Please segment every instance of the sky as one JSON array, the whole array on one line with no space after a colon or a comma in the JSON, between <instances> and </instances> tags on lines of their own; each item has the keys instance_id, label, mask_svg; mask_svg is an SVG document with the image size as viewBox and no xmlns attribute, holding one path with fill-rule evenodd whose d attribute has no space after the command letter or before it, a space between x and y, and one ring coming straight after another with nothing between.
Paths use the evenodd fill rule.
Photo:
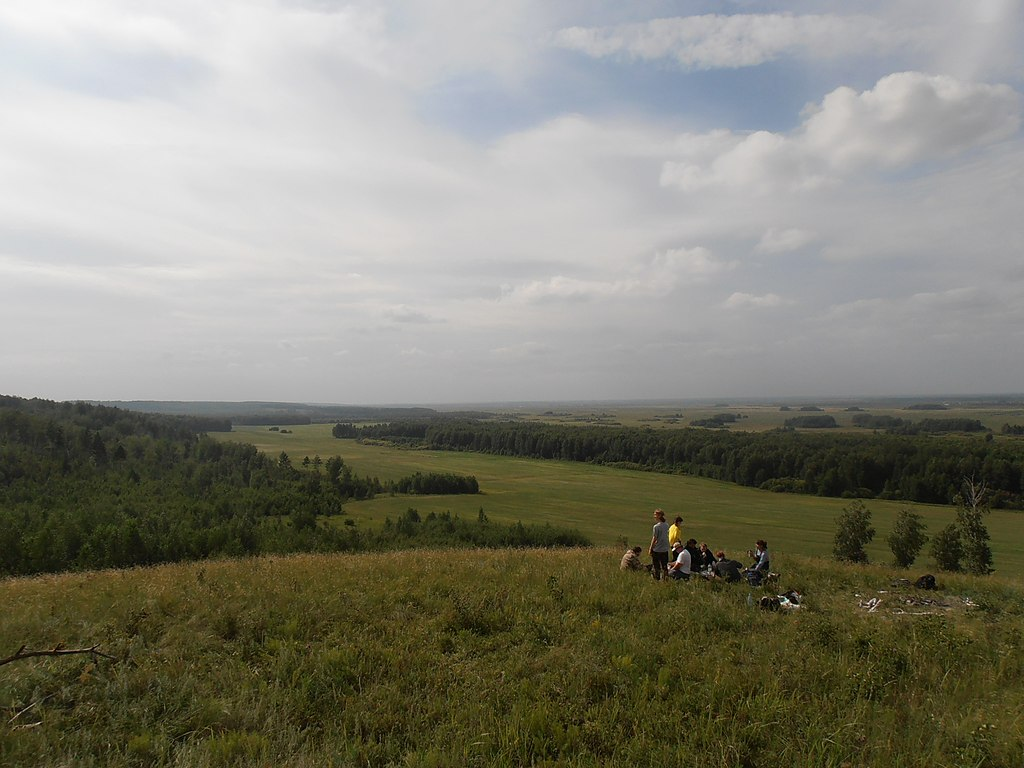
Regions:
<instances>
[{"instance_id":1,"label":"sky","mask_svg":"<svg viewBox=\"0 0 1024 768\"><path fill-rule=\"evenodd\" d=\"M461 0L5 0L0 5L0 369L0 394L63 400L264 400L357 404L979 394L1024 393L1024 4L1019 0L837 2L525 0L484 3Z\"/></svg>"}]
</instances>

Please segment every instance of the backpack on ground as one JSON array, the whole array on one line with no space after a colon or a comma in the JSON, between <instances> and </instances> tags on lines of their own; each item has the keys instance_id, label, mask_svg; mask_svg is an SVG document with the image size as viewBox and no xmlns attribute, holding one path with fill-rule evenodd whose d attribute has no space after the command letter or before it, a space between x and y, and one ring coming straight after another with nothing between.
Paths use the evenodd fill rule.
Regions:
<instances>
[{"instance_id":1,"label":"backpack on ground","mask_svg":"<svg viewBox=\"0 0 1024 768\"><path fill-rule=\"evenodd\" d=\"M925 574L920 577L914 582L914 586L919 589L929 590L933 590L937 589L935 576L931 574Z\"/></svg>"}]
</instances>

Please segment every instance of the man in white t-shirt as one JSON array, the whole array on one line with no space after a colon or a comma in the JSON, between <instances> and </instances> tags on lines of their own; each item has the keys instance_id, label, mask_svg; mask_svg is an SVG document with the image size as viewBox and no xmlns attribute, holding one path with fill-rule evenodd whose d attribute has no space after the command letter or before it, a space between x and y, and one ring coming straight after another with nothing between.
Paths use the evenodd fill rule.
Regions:
<instances>
[{"instance_id":1,"label":"man in white t-shirt","mask_svg":"<svg viewBox=\"0 0 1024 768\"><path fill-rule=\"evenodd\" d=\"M677 541L673 547L673 552L676 556L675 560L669 564L668 569L669 577L675 580L688 580L691 575L692 558L690 552L683 546L682 542Z\"/></svg>"}]
</instances>

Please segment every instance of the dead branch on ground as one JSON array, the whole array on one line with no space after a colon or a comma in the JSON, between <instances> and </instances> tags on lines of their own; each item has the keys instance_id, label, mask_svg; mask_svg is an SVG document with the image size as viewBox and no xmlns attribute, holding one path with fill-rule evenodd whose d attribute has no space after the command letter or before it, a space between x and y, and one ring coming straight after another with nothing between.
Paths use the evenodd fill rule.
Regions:
<instances>
[{"instance_id":1,"label":"dead branch on ground","mask_svg":"<svg viewBox=\"0 0 1024 768\"><path fill-rule=\"evenodd\" d=\"M98 650L98 644L92 646L87 648L69 649L64 648L63 644L59 644L52 649L48 650L27 651L24 644L13 655L0 659L0 666L25 659L34 657L49 656L58 656L76 654L90 654L95 658L99 656L116 661L116 658Z\"/></svg>"}]
</instances>

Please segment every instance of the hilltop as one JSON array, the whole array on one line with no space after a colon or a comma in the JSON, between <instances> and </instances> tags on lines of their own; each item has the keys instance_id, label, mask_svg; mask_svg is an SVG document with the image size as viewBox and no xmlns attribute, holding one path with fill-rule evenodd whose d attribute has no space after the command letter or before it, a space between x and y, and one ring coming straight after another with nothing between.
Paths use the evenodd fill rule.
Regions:
<instances>
[{"instance_id":1,"label":"hilltop","mask_svg":"<svg viewBox=\"0 0 1024 768\"><path fill-rule=\"evenodd\" d=\"M942 575L937 593L890 586L896 572L794 557L779 558L780 589L801 591L804 602L794 611L763 612L746 586L698 583L656 583L645 576L618 572L618 550L423 551L403 554L310 555L217 561L0 581L0 600L8 609L0 631L0 655L19 649L97 647L113 659L84 654L24 659L0 667L0 762L9 768L168 766L581 766L614 765L856 766L1020 765L1022 753L1024 598L1019 586L994 578Z\"/></svg>"}]
</instances>

